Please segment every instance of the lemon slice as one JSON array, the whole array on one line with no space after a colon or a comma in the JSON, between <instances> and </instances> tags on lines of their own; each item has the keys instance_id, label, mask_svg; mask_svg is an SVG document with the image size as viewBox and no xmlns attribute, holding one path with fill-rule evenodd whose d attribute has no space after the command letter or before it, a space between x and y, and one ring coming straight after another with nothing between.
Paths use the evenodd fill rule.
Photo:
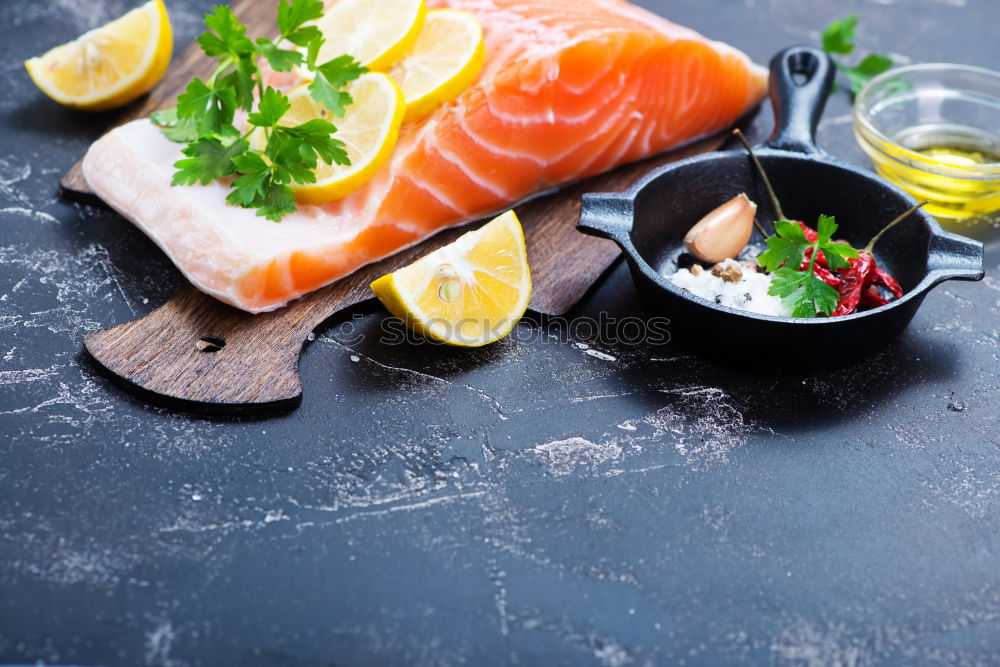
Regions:
<instances>
[{"instance_id":1,"label":"lemon slice","mask_svg":"<svg viewBox=\"0 0 1000 667\"><path fill-rule=\"evenodd\" d=\"M325 39L317 58L318 64L343 55L349 55L371 70L383 70L404 55L413 45L421 29L426 11L424 0L339 0L324 13L316 22ZM312 78L306 70L300 74L307 78Z\"/></svg>"},{"instance_id":2,"label":"lemon slice","mask_svg":"<svg viewBox=\"0 0 1000 667\"><path fill-rule=\"evenodd\" d=\"M47 96L66 106L91 111L101 111L126 104L147 91L162 77L170 62L173 42L171 25L162 0L151 0L127 14L68 43L55 47L43 55L26 61L25 66L32 80Z\"/></svg>"},{"instance_id":3,"label":"lemon slice","mask_svg":"<svg viewBox=\"0 0 1000 667\"><path fill-rule=\"evenodd\" d=\"M412 49L387 71L403 90L407 105L406 121L417 119L428 114L438 106L455 98L474 82L483 66L485 54L482 28L473 15L462 10L440 9L427 12L422 29Z\"/></svg>"},{"instance_id":4,"label":"lemon slice","mask_svg":"<svg viewBox=\"0 0 1000 667\"><path fill-rule=\"evenodd\" d=\"M317 117L329 120L338 128L333 136L344 143L350 160L350 166L330 165L321 162L314 171L317 181L311 184L292 184L297 200L309 204L320 204L346 196L368 181L392 153L405 111L405 105L401 91L391 78L382 73L371 72L362 75L346 88L354 101L346 108L344 118L338 118L310 96L305 84L287 94L292 108L282 117L282 125L299 125ZM263 144L263 137L257 133L251 139L251 145Z\"/></svg>"},{"instance_id":5,"label":"lemon slice","mask_svg":"<svg viewBox=\"0 0 1000 667\"><path fill-rule=\"evenodd\" d=\"M478 347L495 341L507 335L525 312L531 296L531 280L522 228L515 213L509 210L477 230L465 234L452 243L429 254L406 267L380 278L371 284L372 290L390 312L430 339L457 346Z\"/></svg>"}]
</instances>

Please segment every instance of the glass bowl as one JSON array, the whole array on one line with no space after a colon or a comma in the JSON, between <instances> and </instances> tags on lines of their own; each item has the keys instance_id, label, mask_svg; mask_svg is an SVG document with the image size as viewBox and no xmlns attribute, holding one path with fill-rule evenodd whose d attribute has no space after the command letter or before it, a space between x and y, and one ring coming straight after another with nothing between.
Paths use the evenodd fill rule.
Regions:
<instances>
[{"instance_id":1,"label":"glass bowl","mask_svg":"<svg viewBox=\"0 0 1000 667\"><path fill-rule=\"evenodd\" d=\"M925 210L939 219L953 222L1000 211L1000 73L977 67L951 64L920 64L893 69L873 79L858 93L854 107L854 127L857 140L872 161L878 174L902 187L917 199L930 201Z\"/></svg>"}]
</instances>

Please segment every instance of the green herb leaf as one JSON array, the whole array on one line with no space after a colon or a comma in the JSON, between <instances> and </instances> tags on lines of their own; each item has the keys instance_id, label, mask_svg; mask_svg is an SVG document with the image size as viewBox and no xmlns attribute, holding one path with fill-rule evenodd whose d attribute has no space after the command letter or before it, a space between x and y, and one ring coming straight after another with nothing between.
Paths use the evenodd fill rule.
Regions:
<instances>
[{"instance_id":1,"label":"green herb leaf","mask_svg":"<svg viewBox=\"0 0 1000 667\"><path fill-rule=\"evenodd\" d=\"M270 168L257 151L249 151L234 158L233 163L237 171L243 174L233 181L233 189L227 197L227 202L246 208L253 207L261 202L271 183L271 172Z\"/></svg>"},{"instance_id":2,"label":"green herb leaf","mask_svg":"<svg viewBox=\"0 0 1000 667\"><path fill-rule=\"evenodd\" d=\"M210 87L196 76L189 84L184 93L178 97L177 114L179 118L193 118L197 124L199 135L232 133L231 127L236 107L237 92L234 88L218 87Z\"/></svg>"},{"instance_id":3,"label":"green herb leaf","mask_svg":"<svg viewBox=\"0 0 1000 667\"><path fill-rule=\"evenodd\" d=\"M241 172L245 172L233 182L234 190L226 197L229 203L246 208L258 208L257 215L279 223L285 214L296 211L294 194L290 187L277 181L272 170L258 152L250 151L233 161Z\"/></svg>"},{"instance_id":4,"label":"green herb leaf","mask_svg":"<svg viewBox=\"0 0 1000 667\"><path fill-rule=\"evenodd\" d=\"M792 317L800 318L805 317L815 317L819 312L828 315L836 308L839 297L838 291L817 277L811 272L800 272L790 268L780 268L774 274L774 278L770 287L768 293L783 299L790 309Z\"/></svg>"},{"instance_id":5,"label":"green herb leaf","mask_svg":"<svg viewBox=\"0 0 1000 667\"><path fill-rule=\"evenodd\" d=\"M866 56L857 66L851 67L842 66L840 68L847 76L851 83L851 88L852 94L857 94L864 86L870 80L876 76L890 69L894 63L892 59L886 56L872 53Z\"/></svg>"},{"instance_id":6,"label":"green herb leaf","mask_svg":"<svg viewBox=\"0 0 1000 667\"><path fill-rule=\"evenodd\" d=\"M164 109L152 112L150 118L153 123L161 127L172 127L176 125L179 120L176 107Z\"/></svg>"},{"instance_id":7,"label":"green herb leaf","mask_svg":"<svg viewBox=\"0 0 1000 667\"><path fill-rule=\"evenodd\" d=\"M805 272L800 272L794 269L782 267L773 272L774 277L768 291L770 295L779 297L783 299L790 297L794 292L800 288L806 276Z\"/></svg>"},{"instance_id":8,"label":"green herb leaf","mask_svg":"<svg viewBox=\"0 0 1000 667\"><path fill-rule=\"evenodd\" d=\"M306 64L310 70L315 70L317 65L317 60L319 51L323 43L323 39L320 37L309 42L307 46Z\"/></svg>"},{"instance_id":9,"label":"green herb leaf","mask_svg":"<svg viewBox=\"0 0 1000 667\"><path fill-rule=\"evenodd\" d=\"M829 266L833 270L838 270L849 266L849 259L858 257L858 251L849 244L845 243L828 243L821 246Z\"/></svg>"},{"instance_id":10,"label":"green herb leaf","mask_svg":"<svg viewBox=\"0 0 1000 667\"><path fill-rule=\"evenodd\" d=\"M836 290L814 275L813 269L818 253L823 253L831 269L845 268L848 264L847 259L858 256L858 252L847 243L836 243L831 240L838 227L833 216L820 215L817 224L817 237L815 241L808 241L802 228L797 223L781 220L775 222L776 235L765 239L769 249L761 254L756 261L774 276L768 293L784 299L794 317L814 317L819 313L830 315L836 307L839 297ZM808 249L812 249L809 262L804 270L799 270Z\"/></svg>"},{"instance_id":11,"label":"green herb leaf","mask_svg":"<svg viewBox=\"0 0 1000 667\"><path fill-rule=\"evenodd\" d=\"M273 127L279 122L281 118L291 107L289 100L285 95L271 87L268 87L260 99L257 106L257 112L248 115L247 120L250 124L260 127Z\"/></svg>"},{"instance_id":12,"label":"green herb leaf","mask_svg":"<svg viewBox=\"0 0 1000 667\"><path fill-rule=\"evenodd\" d=\"M171 140L186 144L182 151L184 157L175 163L174 185L207 184L219 178L233 178L227 201L236 206L257 209L258 215L277 221L296 208L292 184L316 182L315 170L320 160L330 164L351 164L343 143L333 136L337 129L324 119L315 119L296 126L279 124L292 105L286 96L273 88L264 89L259 62L265 59L273 70L283 72L305 64L317 73L311 87L314 97L339 116L352 99L341 88L367 70L347 55L316 66L324 35L311 22L321 18L324 6L322 0L279 0L277 22L280 35L275 40L247 37L247 29L227 6L219 6L204 17L207 31L196 39L205 53L219 61L216 69L208 79L194 78L179 97L177 107L154 113L152 119ZM253 131L267 139L263 151L251 149L247 139ZM247 111L245 135L233 125L238 108Z\"/></svg>"},{"instance_id":13,"label":"green herb leaf","mask_svg":"<svg viewBox=\"0 0 1000 667\"><path fill-rule=\"evenodd\" d=\"M213 98L213 89L204 83L199 77L195 77L187 86L184 93L179 95L176 110L177 118L200 118L205 112Z\"/></svg>"},{"instance_id":14,"label":"green herb leaf","mask_svg":"<svg viewBox=\"0 0 1000 667\"><path fill-rule=\"evenodd\" d=\"M321 103L334 114L340 117L344 116L344 108L353 102L350 95L340 89L351 81L356 79L369 70L349 56L344 55L327 62L314 69L314 79L308 89L312 98Z\"/></svg>"},{"instance_id":15,"label":"green herb leaf","mask_svg":"<svg viewBox=\"0 0 1000 667\"><path fill-rule=\"evenodd\" d=\"M292 0L290 5L284 0L279 4L277 22L282 38L286 39L299 46L305 46L321 34L316 26L302 26L306 22L319 19L323 13L324 6L321 0Z\"/></svg>"},{"instance_id":16,"label":"green herb leaf","mask_svg":"<svg viewBox=\"0 0 1000 667\"><path fill-rule=\"evenodd\" d=\"M197 40L206 54L211 57L217 57L227 55L238 57L254 53L254 44L246 35L246 26L242 25L228 6L220 5L214 8L213 12L205 15L204 22L209 31L199 36Z\"/></svg>"},{"instance_id":17,"label":"green herb leaf","mask_svg":"<svg viewBox=\"0 0 1000 667\"><path fill-rule=\"evenodd\" d=\"M316 26L304 26L286 36L287 40L301 47L307 47L314 42L318 42L321 45L323 41L323 35L320 29Z\"/></svg>"},{"instance_id":18,"label":"green herb leaf","mask_svg":"<svg viewBox=\"0 0 1000 667\"><path fill-rule=\"evenodd\" d=\"M829 24L822 34L822 45L824 50L832 54L850 55L854 50L855 28L858 18L855 13L843 19L836 20Z\"/></svg>"},{"instance_id":19,"label":"green herb leaf","mask_svg":"<svg viewBox=\"0 0 1000 667\"><path fill-rule=\"evenodd\" d=\"M297 51L284 49L280 48L269 40L260 37L257 41L257 45L261 54L275 71L282 72L290 71L294 66L301 65L304 61L303 55Z\"/></svg>"},{"instance_id":20,"label":"green herb leaf","mask_svg":"<svg viewBox=\"0 0 1000 667\"><path fill-rule=\"evenodd\" d=\"M287 35L299 29L304 23L321 18L324 7L322 0L292 0L290 4L285 0L281 0L278 7L277 24L282 35Z\"/></svg>"},{"instance_id":21,"label":"green herb leaf","mask_svg":"<svg viewBox=\"0 0 1000 667\"><path fill-rule=\"evenodd\" d=\"M188 143L198 138L197 122L192 118L179 119L177 115L177 108L172 108L152 112L151 117L152 122L161 128L164 135L172 141L179 143Z\"/></svg>"},{"instance_id":22,"label":"green herb leaf","mask_svg":"<svg viewBox=\"0 0 1000 667\"><path fill-rule=\"evenodd\" d=\"M248 111L252 109L254 98L255 76L258 70L253 57L242 57L236 61L233 71L221 78L218 83L219 88L232 88L236 95L236 105L240 108Z\"/></svg>"},{"instance_id":23,"label":"green herb leaf","mask_svg":"<svg viewBox=\"0 0 1000 667\"><path fill-rule=\"evenodd\" d=\"M203 137L189 144L182 152L187 157L175 162L174 167L178 170L173 176L172 185L191 185L198 183L205 185L216 179L232 175L236 168L232 160L247 150L248 146L245 140L241 139L230 140L213 137Z\"/></svg>"},{"instance_id":24,"label":"green herb leaf","mask_svg":"<svg viewBox=\"0 0 1000 667\"><path fill-rule=\"evenodd\" d=\"M313 171L317 165L317 157L315 151L303 144L291 135L284 131L284 128L275 128L270 136L265 153L272 163L272 172L274 181L283 184L289 184L293 182L304 183L312 183L316 180Z\"/></svg>"},{"instance_id":25,"label":"green herb leaf","mask_svg":"<svg viewBox=\"0 0 1000 667\"><path fill-rule=\"evenodd\" d=\"M894 65L894 61L887 56L871 52L855 65L850 65L840 60L834 59L836 67L845 74L850 83L851 94L856 95L870 79L888 70ZM855 49L855 29L857 22L857 15L851 15L843 19L834 21L823 31L821 41L824 50L833 56L851 55ZM833 91L837 88L836 81L833 82Z\"/></svg>"},{"instance_id":26,"label":"green herb leaf","mask_svg":"<svg viewBox=\"0 0 1000 667\"><path fill-rule=\"evenodd\" d=\"M833 216L821 215L818 218L816 231L817 231L818 242L821 244L829 242L838 227ZM799 232L802 233L804 239L804 233L799 227Z\"/></svg>"},{"instance_id":27,"label":"green herb leaf","mask_svg":"<svg viewBox=\"0 0 1000 667\"><path fill-rule=\"evenodd\" d=\"M871 53L866 56L854 69L858 72L869 77L874 77L887 71L893 66L894 62L890 57L875 53Z\"/></svg>"},{"instance_id":28,"label":"green herb leaf","mask_svg":"<svg viewBox=\"0 0 1000 667\"><path fill-rule=\"evenodd\" d=\"M797 225L788 221L780 220L774 222L777 235L765 239L769 249L757 257L757 261L767 272L776 272L782 265L798 267L801 263L806 249L809 245L801 228Z\"/></svg>"},{"instance_id":29,"label":"green herb leaf","mask_svg":"<svg viewBox=\"0 0 1000 667\"><path fill-rule=\"evenodd\" d=\"M257 215L264 217L275 222L280 222L284 215L295 212L297 205L293 191L289 186L272 182L262 198Z\"/></svg>"},{"instance_id":30,"label":"green herb leaf","mask_svg":"<svg viewBox=\"0 0 1000 667\"><path fill-rule=\"evenodd\" d=\"M282 127L281 130L285 133L297 137L303 144L313 150L326 164L336 164L346 166L350 165L350 160L342 142L332 136L336 129L331 123L321 119L314 119L294 127Z\"/></svg>"}]
</instances>

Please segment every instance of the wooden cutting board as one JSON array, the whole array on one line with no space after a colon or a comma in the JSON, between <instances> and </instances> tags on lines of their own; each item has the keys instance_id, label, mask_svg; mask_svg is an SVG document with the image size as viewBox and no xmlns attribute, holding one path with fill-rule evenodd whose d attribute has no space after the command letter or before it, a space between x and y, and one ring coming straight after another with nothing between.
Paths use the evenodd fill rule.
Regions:
<instances>
[{"instance_id":1,"label":"wooden cutting board","mask_svg":"<svg viewBox=\"0 0 1000 667\"><path fill-rule=\"evenodd\" d=\"M302 389L297 367L302 347L310 331L339 311L373 297L368 283L450 242L472 227L445 230L412 248L364 268L277 311L254 316L227 305L189 286L144 318L85 336L84 347L102 370L124 386L154 402L192 411L216 413L239 413L270 408L289 408L299 404ZM620 254L617 246L609 241L584 235L575 230L582 192L622 190L653 167L716 148L724 141L721 134L674 151L594 177L514 207L523 223L534 287L530 308L542 314L561 315L579 300ZM181 53L157 88L122 121L148 116L155 109L171 106L193 76L209 76L212 65L194 42ZM256 0L235 0L233 9L254 35L275 33L275 3ZM77 162L60 182L63 195L94 201Z\"/></svg>"}]
</instances>

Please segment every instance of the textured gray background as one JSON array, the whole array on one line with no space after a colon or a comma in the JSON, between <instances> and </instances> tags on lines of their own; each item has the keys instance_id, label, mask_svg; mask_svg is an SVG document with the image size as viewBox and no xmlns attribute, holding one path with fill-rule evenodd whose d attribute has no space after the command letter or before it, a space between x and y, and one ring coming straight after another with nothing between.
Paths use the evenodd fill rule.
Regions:
<instances>
[{"instance_id":1,"label":"textured gray background","mask_svg":"<svg viewBox=\"0 0 1000 667\"><path fill-rule=\"evenodd\" d=\"M987 280L936 288L906 333L886 351L854 368L814 375L752 373L714 365L677 347L610 345L581 336L564 341L526 321L513 337L479 352L373 343L383 311L373 303L326 324L302 356L305 402L293 413L263 419L205 419L149 407L97 376L80 354L82 335L144 314L171 296L183 279L153 245L115 214L59 200L55 181L117 115L89 116L58 108L32 87L20 62L122 12L137 2L0 0L0 597L0 663L119 665L595 664L995 664L1000 660L1000 396L1000 271L996 229L976 230L987 242ZM743 49L760 62L788 43L814 42L819 28L854 9L861 14L861 45L925 61L941 60L998 67L1000 4L992 0L850 2L646 0L640 4ZM628 274L620 267L573 314L640 313ZM833 154L864 164L850 132L849 102L842 92L831 101L819 139ZM193 37L211 0L173 0L169 5L180 46ZM757 137L771 126L767 109L754 122Z\"/></svg>"}]
</instances>

